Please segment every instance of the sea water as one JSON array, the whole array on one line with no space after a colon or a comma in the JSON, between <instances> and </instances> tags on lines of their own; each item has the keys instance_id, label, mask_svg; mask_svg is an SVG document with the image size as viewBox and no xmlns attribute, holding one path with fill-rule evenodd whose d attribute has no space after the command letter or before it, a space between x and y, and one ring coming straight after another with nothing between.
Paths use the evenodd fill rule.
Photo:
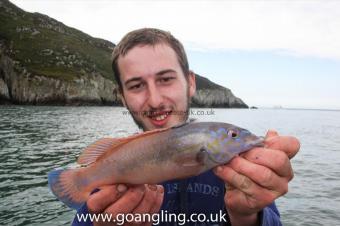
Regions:
<instances>
[{"instance_id":1,"label":"sea water","mask_svg":"<svg viewBox=\"0 0 340 226\"><path fill-rule=\"evenodd\" d=\"M72 107L0 106L0 225L71 225L75 212L64 205L53 196L47 187L47 173L54 168L61 167L74 163L83 148L102 137L120 137L130 135L138 131L130 116L124 108L116 107ZM301 151L291 160L296 177L289 184L289 192L283 197L279 198L276 202L281 214L281 218L284 225L338 225L340 221L340 111L314 110L262 109L192 109L189 117L204 121L217 121L231 123L248 129L258 135L264 135L268 129L276 129L280 134L296 136L301 142Z\"/></svg>"}]
</instances>

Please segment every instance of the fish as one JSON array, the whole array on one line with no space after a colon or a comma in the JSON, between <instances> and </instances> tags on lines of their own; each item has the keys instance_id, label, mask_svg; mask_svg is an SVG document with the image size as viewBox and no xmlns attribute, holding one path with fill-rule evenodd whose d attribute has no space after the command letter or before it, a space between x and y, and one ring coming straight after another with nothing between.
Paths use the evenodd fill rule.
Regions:
<instances>
[{"instance_id":1,"label":"fish","mask_svg":"<svg viewBox=\"0 0 340 226\"><path fill-rule=\"evenodd\" d=\"M58 199L71 208L77 209L86 202L92 191L105 185L120 184L134 185L143 184L159 184L169 180L186 178L198 175L215 167L227 163L236 156L255 147L263 146L264 141L263 137L256 136L247 130L231 124L220 122L189 122L181 125L163 129L158 129L144 132L124 138L103 138L88 146L77 159L78 168L52 170L48 175L48 184L51 191Z\"/></svg>"}]
</instances>

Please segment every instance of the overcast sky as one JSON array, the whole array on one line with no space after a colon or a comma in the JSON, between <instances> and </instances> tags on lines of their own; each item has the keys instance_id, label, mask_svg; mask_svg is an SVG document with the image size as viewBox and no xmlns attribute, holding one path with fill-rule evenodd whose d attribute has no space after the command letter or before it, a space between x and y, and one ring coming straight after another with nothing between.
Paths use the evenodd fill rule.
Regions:
<instances>
[{"instance_id":1,"label":"overcast sky","mask_svg":"<svg viewBox=\"0 0 340 226\"><path fill-rule=\"evenodd\" d=\"M185 1L176 0L171 1L161 0L138 1L92 0L10 0L16 5L30 12L40 12L56 19L69 26L76 28L93 36L106 39L116 43L129 31L143 27L155 27L169 31L183 42L188 54L191 69L213 81L229 88L249 105L264 107L282 106L287 107L340 109L340 1L315 0L277 1L252 1L240 0L228 1L224 0L208 1L189 0Z\"/></svg>"}]
</instances>

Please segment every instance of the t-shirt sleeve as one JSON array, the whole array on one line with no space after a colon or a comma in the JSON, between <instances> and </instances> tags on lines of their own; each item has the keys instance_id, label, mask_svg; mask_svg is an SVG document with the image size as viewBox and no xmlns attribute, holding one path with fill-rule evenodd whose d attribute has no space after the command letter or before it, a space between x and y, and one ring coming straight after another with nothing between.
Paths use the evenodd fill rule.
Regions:
<instances>
[{"instance_id":1,"label":"t-shirt sleeve","mask_svg":"<svg viewBox=\"0 0 340 226\"><path fill-rule=\"evenodd\" d=\"M275 204L275 202L273 202L273 203L263 209L260 214L261 222L260 226L282 226L282 224L280 218L280 214Z\"/></svg>"},{"instance_id":2,"label":"t-shirt sleeve","mask_svg":"<svg viewBox=\"0 0 340 226\"><path fill-rule=\"evenodd\" d=\"M93 224L91 220L90 220L88 216L89 212L86 203L85 203L78 209L76 214L73 220L72 225L73 226L93 226Z\"/></svg>"}]
</instances>

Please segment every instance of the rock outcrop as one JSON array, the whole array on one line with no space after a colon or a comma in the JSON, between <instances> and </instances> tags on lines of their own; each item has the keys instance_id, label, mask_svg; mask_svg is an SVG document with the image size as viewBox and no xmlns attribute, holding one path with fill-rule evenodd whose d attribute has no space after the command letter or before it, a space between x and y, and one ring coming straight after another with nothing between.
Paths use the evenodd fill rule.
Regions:
<instances>
[{"instance_id":1,"label":"rock outcrop","mask_svg":"<svg viewBox=\"0 0 340 226\"><path fill-rule=\"evenodd\" d=\"M0 104L8 103L21 104L34 104L41 105L45 104L60 105L90 105L115 104L120 103L117 94L113 91L117 90L114 81L105 78L98 73L91 73L69 80L58 79L30 73L25 68L21 68L21 70L16 70L16 62L4 54L4 50L0 47Z\"/></svg>"},{"instance_id":2,"label":"rock outcrop","mask_svg":"<svg viewBox=\"0 0 340 226\"><path fill-rule=\"evenodd\" d=\"M46 104L61 105L121 105L117 87L111 68L111 54L115 45L108 41L92 37L80 31L70 27L45 15L37 13L27 13L6 0L0 0L0 104L12 103L17 104L31 104L42 105ZM247 107L242 100L234 96L229 89L220 86L198 75L197 80L197 93L192 101L192 106L203 107Z\"/></svg>"},{"instance_id":3,"label":"rock outcrop","mask_svg":"<svg viewBox=\"0 0 340 226\"><path fill-rule=\"evenodd\" d=\"M192 106L199 107L225 108L248 108L248 106L239 98L233 95L230 89L221 86L216 84L205 78L196 74L196 84L197 90L195 95L192 100Z\"/></svg>"}]
</instances>

